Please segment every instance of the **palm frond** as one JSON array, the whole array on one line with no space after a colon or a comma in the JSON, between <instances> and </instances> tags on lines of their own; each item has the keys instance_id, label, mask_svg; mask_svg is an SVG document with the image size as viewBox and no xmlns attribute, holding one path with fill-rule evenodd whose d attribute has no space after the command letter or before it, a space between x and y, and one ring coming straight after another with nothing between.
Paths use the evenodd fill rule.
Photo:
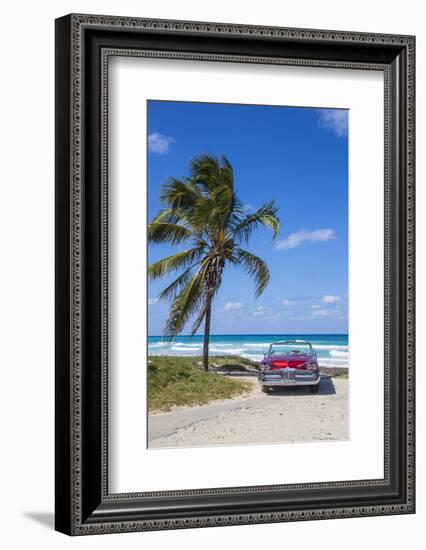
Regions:
<instances>
[{"instance_id":1,"label":"palm frond","mask_svg":"<svg viewBox=\"0 0 426 550\"><path fill-rule=\"evenodd\" d=\"M192 231L180 225L170 223L158 222L154 222L148 225L147 236L149 242L158 243L169 243L173 245L180 244L193 236Z\"/></svg>"},{"instance_id":2,"label":"palm frond","mask_svg":"<svg viewBox=\"0 0 426 550\"><path fill-rule=\"evenodd\" d=\"M270 277L269 270L265 262L255 255L241 248L236 248L232 264L238 262L241 267L251 276L254 278L256 289L256 296L259 297L265 289L268 284Z\"/></svg>"},{"instance_id":3,"label":"palm frond","mask_svg":"<svg viewBox=\"0 0 426 550\"><path fill-rule=\"evenodd\" d=\"M161 223L180 224L190 230L190 225L188 222L188 218L185 212L181 210L169 208L166 208L162 210L152 219L151 224L157 223Z\"/></svg>"},{"instance_id":4,"label":"palm frond","mask_svg":"<svg viewBox=\"0 0 426 550\"><path fill-rule=\"evenodd\" d=\"M281 226L279 218L277 216L278 209L275 205L274 201L265 204L254 213L247 215L246 218L239 222L232 230L233 235L236 241L241 242L248 242L251 235L254 230L259 224L273 231L273 238L277 237Z\"/></svg>"},{"instance_id":5,"label":"palm frond","mask_svg":"<svg viewBox=\"0 0 426 550\"><path fill-rule=\"evenodd\" d=\"M192 181L198 185L202 189L207 192L215 186L218 182L218 179L220 167L219 159L215 155L207 154L203 154L193 158L190 164L190 176Z\"/></svg>"},{"instance_id":6,"label":"palm frond","mask_svg":"<svg viewBox=\"0 0 426 550\"><path fill-rule=\"evenodd\" d=\"M226 156L222 156L221 159L221 183L227 185L233 192L234 188L234 179L233 168L230 162L227 158Z\"/></svg>"},{"instance_id":7,"label":"palm frond","mask_svg":"<svg viewBox=\"0 0 426 550\"><path fill-rule=\"evenodd\" d=\"M148 275L152 280L158 279L174 271L181 269L185 269L201 258L203 254L203 249L199 247L195 247L164 258L148 266Z\"/></svg>"},{"instance_id":8,"label":"palm frond","mask_svg":"<svg viewBox=\"0 0 426 550\"><path fill-rule=\"evenodd\" d=\"M195 335L202 323L205 317L207 310L208 306L208 302L205 298L203 304L199 307L199 312L195 320L191 329L191 336Z\"/></svg>"},{"instance_id":9,"label":"palm frond","mask_svg":"<svg viewBox=\"0 0 426 550\"><path fill-rule=\"evenodd\" d=\"M203 298L203 285L205 269L202 263L194 276L193 276L175 299L170 309L169 316L165 326L164 333L166 338L171 339L181 332L189 318L197 311Z\"/></svg>"},{"instance_id":10,"label":"palm frond","mask_svg":"<svg viewBox=\"0 0 426 550\"><path fill-rule=\"evenodd\" d=\"M180 180L176 178L170 178L163 187L160 194L160 200L170 208L185 211L193 207L200 196L200 193L196 186L188 179Z\"/></svg>"},{"instance_id":11,"label":"palm frond","mask_svg":"<svg viewBox=\"0 0 426 550\"><path fill-rule=\"evenodd\" d=\"M190 214L190 219L192 227L199 231L206 230L213 211L215 207L215 204L210 196L204 196L199 199Z\"/></svg>"},{"instance_id":12,"label":"palm frond","mask_svg":"<svg viewBox=\"0 0 426 550\"><path fill-rule=\"evenodd\" d=\"M223 156L219 157L209 154L204 154L196 157L191 161L190 172L192 182L200 187L204 193L210 193L216 188L225 185L232 190L234 189L234 182L233 169L231 164L227 158Z\"/></svg>"},{"instance_id":13,"label":"palm frond","mask_svg":"<svg viewBox=\"0 0 426 550\"><path fill-rule=\"evenodd\" d=\"M231 230L240 223L241 223L244 218L248 215L248 209L246 205L240 200L235 192L234 192L231 199L229 209L229 214L227 222L227 229Z\"/></svg>"},{"instance_id":14,"label":"palm frond","mask_svg":"<svg viewBox=\"0 0 426 550\"><path fill-rule=\"evenodd\" d=\"M197 206L192 215L192 219L197 227L205 226L213 235L217 231L225 228L230 215L233 192L225 184L212 189L208 197L201 199L197 202Z\"/></svg>"},{"instance_id":15,"label":"palm frond","mask_svg":"<svg viewBox=\"0 0 426 550\"><path fill-rule=\"evenodd\" d=\"M178 293L183 287L187 285L193 273L193 269L201 262L196 262L187 269L175 280L168 286L159 294L159 299L163 301L175 299Z\"/></svg>"}]
</instances>

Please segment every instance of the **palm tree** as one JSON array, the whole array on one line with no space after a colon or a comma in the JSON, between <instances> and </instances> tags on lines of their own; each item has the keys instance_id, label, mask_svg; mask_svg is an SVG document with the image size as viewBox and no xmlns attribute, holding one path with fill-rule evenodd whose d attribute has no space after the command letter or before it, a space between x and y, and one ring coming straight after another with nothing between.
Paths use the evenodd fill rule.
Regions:
<instances>
[{"instance_id":1,"label":"palm tree","mask_svg":"<svg viewBox=\"0 0 426 550\"><path fill-rule=\"evenodd\" d=\"M165 243L176 245L186 242L191 243L189 248L151 264L148 269L148 276L154 280L174 272L179 272L179 276L159 294L160 300L171 301L169 316L163 334L170 340L181 332L189 319L195 315L191 335L195 334L204 320L203 368L208 371L208 357L212 302L220 287L224 269L227 264L239 266L254 278L256 295L260 296L268 284L270 276L267 264L257 256L242 248L241 244L247 244L253 231L260 224L272 230L274 239L279 233L280 222L276 214L277 208L272 200L251 214L237 196L234 186L234 176L231 164L224 156L220 158L204 154L191 160L189 177L181 179L172 178L166 182L161 191L160 198L165 207L148 226L148 240L152 243Z\"/></svg>"}]
</instances>

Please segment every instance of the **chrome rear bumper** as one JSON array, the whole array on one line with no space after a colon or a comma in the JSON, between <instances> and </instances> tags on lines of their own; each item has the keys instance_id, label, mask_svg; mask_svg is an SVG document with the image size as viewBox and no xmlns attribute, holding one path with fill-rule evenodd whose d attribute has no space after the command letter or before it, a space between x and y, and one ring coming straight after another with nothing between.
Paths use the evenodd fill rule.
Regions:
<instances>
[{"instance_id":1,"label":"chrome rear bumper","mask_svg":"<svg viewBox=\"0 0 426 550\"><path fill-rule=\"evenodd\" d=\"M317 385L320 381L320 373L315 371L301 371L297 369L281 369L283 370L272 372L261 372L258 376L259 381L262 386L284 386L307 385Z\"/></svg>"}]
</instances>

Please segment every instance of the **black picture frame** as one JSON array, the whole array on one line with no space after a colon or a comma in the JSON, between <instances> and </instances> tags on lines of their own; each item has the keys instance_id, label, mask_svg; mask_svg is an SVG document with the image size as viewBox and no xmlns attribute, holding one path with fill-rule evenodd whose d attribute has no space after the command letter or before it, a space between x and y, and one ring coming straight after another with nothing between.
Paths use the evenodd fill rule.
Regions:
<instances>
[{"instance_id":1,"label":"black picture frame","mask_svg":"<svg viewBox=\"0 0 426 550\"><path fill-rule=\"evenodd\" d=\"M415 41L413 36L301 29L71 14L56 20L56 446L56 530L71 535L78 535L135 531L415 513L414 449L414 265ZM108 107L106 89L108 55L135 55L135 51L151 57L198 59L235 62L270 63L383 71L385 84L384 200L385 214L385 297L384 479L375 480L194 490L173 492L108 494L107 445L107 406L108 400L107 357L107 167L105 147Z\"/></svg>"}]
</instances>

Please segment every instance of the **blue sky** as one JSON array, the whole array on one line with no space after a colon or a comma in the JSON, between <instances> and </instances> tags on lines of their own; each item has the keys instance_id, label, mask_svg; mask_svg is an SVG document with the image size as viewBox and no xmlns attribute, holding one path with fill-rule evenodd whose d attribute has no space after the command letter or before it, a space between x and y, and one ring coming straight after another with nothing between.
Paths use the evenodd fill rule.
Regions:
<instances>
[{"instance_id":1,"label":"blue sky","mask_svg":"<svg viewBox=\"0 0 426 550\"><path fill-rule=\"evenodd\" d=\"M254 233L247 249L261 257L270 267L271 281L260 298L255 299L253 281L241 270L232 267L225 270L222 286L215 300L212 319L212 334L347 333L348 301L348 112L344 110L270 106L148 101L148 217L150 221L162 207L159 198L160 187L170 177L186 176L191 158L202 153L225 154L233 166L235 185L240 198L253 211L269 200L275 199L282 225L279 237L273 241L271 232L263 228ZM150 335L162 335L169 304L158 302L157 296L173 277L148 283L148 329ZM149 263L176 252L176 247L155 244L148 247ZM188 334L190 325L183 331Z\"/></svg>"}]
</instances>

